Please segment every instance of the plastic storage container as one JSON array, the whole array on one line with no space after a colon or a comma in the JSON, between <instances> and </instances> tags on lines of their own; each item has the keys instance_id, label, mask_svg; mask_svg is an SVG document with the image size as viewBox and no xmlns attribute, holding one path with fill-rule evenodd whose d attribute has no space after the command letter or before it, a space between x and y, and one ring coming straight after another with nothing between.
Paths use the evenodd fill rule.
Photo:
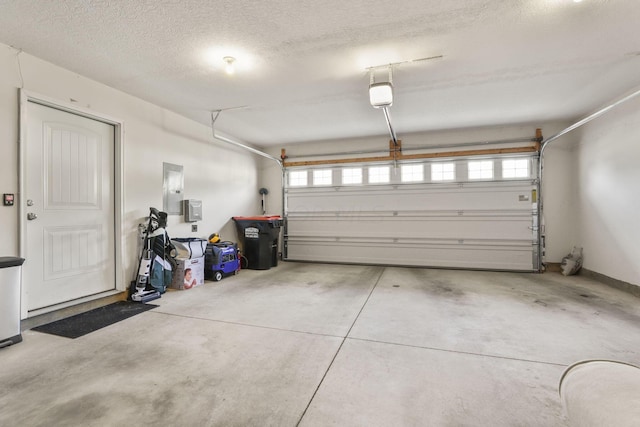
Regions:
<instances>
[{"instance_id":1,"label":"plastic storage container","mask_svg":"<svg viewBox=\"0 0 640 427\"><path fill-rule=\"evenodd\" d=\"M20 293L21 269L24 259L15 257L0 257L0 348L21 342L22 340L20 325Z\"/></svg>"},{"instance_id":2,"label":"plastic storage container","mask_svg":"<svg viewBox=\"0 0 640 427\"><path fill-rule=\"evenodd\" d=\"M243 254L247 259L249 269L262 270L269 269L277 265L278 261L278 238L281 226L283 224L281 216L257 216L253 217L233 217L237 227L238 235L242 242Z\"/></svg>"}]
</instances>

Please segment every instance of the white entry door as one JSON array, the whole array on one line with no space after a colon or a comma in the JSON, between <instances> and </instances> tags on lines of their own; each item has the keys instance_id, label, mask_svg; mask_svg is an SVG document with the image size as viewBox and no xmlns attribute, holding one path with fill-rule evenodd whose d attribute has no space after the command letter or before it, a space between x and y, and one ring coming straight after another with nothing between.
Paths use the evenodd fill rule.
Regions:
<instances>
[{"instance_id":1,"label":"white entry door","mask_svg":"<svg viewBox=\"0 0 640 427\"><path fill-rule=\"evenodd\" d=\"M26 261L23 267L23 282L27 311L49 312L60 304L115 289L114 172L115 131L113 125L28 101L27 108L26 146L24 167L25 193L21 199L26 217L25 255Z\"/></svg>"}]
</instances>

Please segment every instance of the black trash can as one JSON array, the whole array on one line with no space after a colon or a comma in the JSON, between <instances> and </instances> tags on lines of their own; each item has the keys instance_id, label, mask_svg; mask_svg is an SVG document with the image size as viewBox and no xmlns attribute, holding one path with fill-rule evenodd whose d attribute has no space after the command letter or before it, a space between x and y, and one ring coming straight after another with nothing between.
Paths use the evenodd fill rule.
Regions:
<instances>
[{"instance_id":1,"label":"black trash can","mask_svg":"<svg viewBox=\"0 0 640 427\"><path fill-rule=\"evenodd\" d=\"M265 270L278 265L278 238L283 219L279 216L256 216L254 217L232 217L236 224L239 239L242 243L243 251L243 255L247 258L248 264L247 268L258 270Z\"/></svg>"}]
</instances>

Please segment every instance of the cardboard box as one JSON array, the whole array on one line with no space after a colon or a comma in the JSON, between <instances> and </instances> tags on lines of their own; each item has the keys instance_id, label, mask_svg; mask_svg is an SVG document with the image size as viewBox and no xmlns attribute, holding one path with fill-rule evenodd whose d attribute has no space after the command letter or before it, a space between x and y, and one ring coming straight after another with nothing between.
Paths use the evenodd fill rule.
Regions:
<instances>
[{"instance_id":1,"label":"cardboard box","mask_svg":"<svg viewBox=\"0 0 640 427\"><path fill-rule=\"evenodd\" d=\"M177 266L174 272L172 282L170 287L174 289L189 289L195 286L198 286L204 284L204 269L205 261L204 256L187 259L176 258Z\"/></svg>"}]
</instances>

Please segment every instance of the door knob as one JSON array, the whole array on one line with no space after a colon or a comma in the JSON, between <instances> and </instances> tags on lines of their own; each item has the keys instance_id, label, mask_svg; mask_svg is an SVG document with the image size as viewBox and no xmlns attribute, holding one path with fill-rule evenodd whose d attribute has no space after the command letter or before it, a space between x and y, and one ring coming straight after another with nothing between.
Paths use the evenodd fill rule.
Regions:
<instances>
[{"instance_id":1,"label":"door knob","mask_svg":"<svg viewBox=\"0 0 640 427\"><path fill-rule=\"evenodd\" d=\"M29 212L31 213L27 213L27 219L30 220L35 220L37 218L37 214L33 213Z\"/></svg>"}]
</instances>

